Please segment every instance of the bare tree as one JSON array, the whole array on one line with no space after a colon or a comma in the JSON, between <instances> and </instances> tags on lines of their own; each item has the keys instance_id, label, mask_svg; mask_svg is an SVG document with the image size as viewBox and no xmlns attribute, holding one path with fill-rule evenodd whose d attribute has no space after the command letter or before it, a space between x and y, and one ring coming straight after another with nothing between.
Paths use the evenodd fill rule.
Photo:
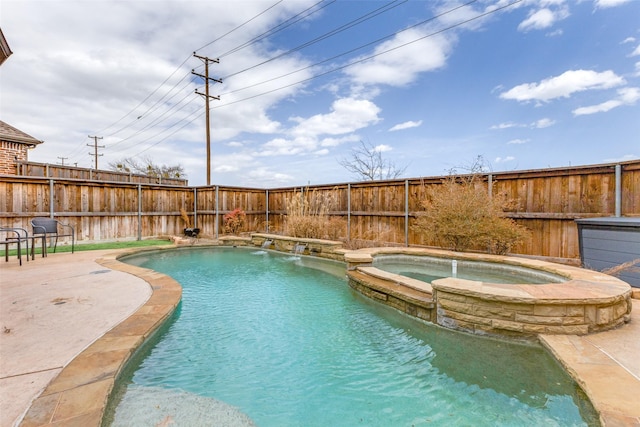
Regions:
<instances>
[{"instance_id":1,"label":"bare tree","mask_svg":"<svg viewBox=\"0 0 640 427\"><path fill-rule=\"evenodd\" d=\"M406 171L406 166L401 168L397 167L394 163L383 157L382 150L370 144L360 141L360 146L353 149L350 158L343 158L338 163L350 172L358 179L362 181L369 181L387 179L394 179L399 177Z\"/></svg>"},{"instance_id":2,"label":"bare tree","mask_svg":"<svg viewBox=\"0 0 640 427\"><path fill-rule=\"evenodd\" d=\"M147 157L139 161L133 158L126 158L113 162L109 163L110 170L121 172L132 173L156 177L181 179L186 177L183 166L179 165L170 166L166 165L160 165L153 162L151 158Z\"/></svg>"},{"instance_id":3,"label":"bare tree","mask_svg":"<svg viewBox=\"0 0 640 427\"><path fill-rule=\"evenodd\" d=\"M458 175L459 173L468 174L472 174L476 175L480 174L489 173L493 171L492 166L490 162L485 159L483 155L478 155L468 164L464 165L454 166L448 170L449 175Z\"/></svg>"}]
</instances>

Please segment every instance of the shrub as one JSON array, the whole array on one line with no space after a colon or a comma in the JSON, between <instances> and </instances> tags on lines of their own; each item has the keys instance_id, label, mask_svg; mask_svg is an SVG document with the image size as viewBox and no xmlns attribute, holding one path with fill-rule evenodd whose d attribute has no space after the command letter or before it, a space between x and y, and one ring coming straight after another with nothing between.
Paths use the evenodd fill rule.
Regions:
<instances>
[{"instance_id":1,"label":"shrub","mask_svg":"<svg viewBox=\"0 0 640 427\"><path fill-rule=\"evenodd\" d=\"M332 207L336 204L334 199L321 194L315 190L310 192L302 189L299 193L295 193L292 197L286 200L286 207L287 213L284 225L284 231L286 235L294 237L306 238L329 239L336 240L346 233L346 221L335 217L330 217L329 212Z\"/></svg>"},{"instance_id":2,"label":"shrub","mask_svg":"<svg viewBox=\"0 0 640 427\"><path fill-rule=\"evenodd\" d=\"M490 196L479 175L461 177L451 176L443 180L442 184L429 187L426 191L426 197L421 204L426 211L419 213L413 228L440 246L457 251L462 251L473 248L486 248L489 252L501 254L507 253L514 245L525 242L529 237L528 230L505 216L503 211L514 204L502 194Z\"/></svg>"},{"instance_id":3,"label":"shrub","mask_svg":"<svg viewBox=\"0 0 640 427\"><path fill-rule=\"evenodd\" d=\"M246 221L246 214L241 208L237 208L232 211L228 213L223 216L224 228L225 233L233 234L237 234L244 226Z\"/></svg>"}]
</instances>

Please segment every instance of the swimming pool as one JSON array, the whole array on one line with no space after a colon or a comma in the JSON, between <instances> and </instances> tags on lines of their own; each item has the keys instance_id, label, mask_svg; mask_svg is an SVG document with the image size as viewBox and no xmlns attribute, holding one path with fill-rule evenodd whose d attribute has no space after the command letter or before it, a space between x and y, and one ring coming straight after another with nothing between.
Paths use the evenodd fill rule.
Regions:
<instances>
[{"instance_id":1,"label":"swimming pool","mask_svg":"<svg viewBox=\"0 0 640 427\"><path fill-rule=\"evenodd\" d=\"M141 255L123 261L169 274L183 285L183 302L169 324L141 352L119 386L120 404L113 411L114 425L154 425L175 420L177 425L196 425L200 420L227 415L238 425L250 425L249 418L259 426L368 425L585 425L598 423L594 411L573 382L546 352L537 346L471 336L428 325L371 302L349 289L336 264L323 262L309 268L309 259L256 250L214 248L185 250Z\"/></svg>"}]
</instances>

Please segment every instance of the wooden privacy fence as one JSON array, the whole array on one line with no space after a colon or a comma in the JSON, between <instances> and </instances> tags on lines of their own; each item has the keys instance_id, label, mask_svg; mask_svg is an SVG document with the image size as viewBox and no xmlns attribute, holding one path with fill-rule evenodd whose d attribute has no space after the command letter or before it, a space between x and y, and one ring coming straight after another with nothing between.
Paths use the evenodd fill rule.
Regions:
<instances>
[{"instance_id":1,"label":"wooden privacy fence","mask_svg":"<svg viewBox=\"0 0 640 427\"><path fill-rule=\"evenodd\" d=\"M124 182L137 183L158 184L184 186L188 186L188 180L175 178L165 178L161 176L153 176L106 170L97 170L66 165L56 165L22 161L18 161L16 168L16 174L20 176L55 178L67 178L87 180Z\"/></svg>"},{"instance_id":2,"label":"wooden privacy fence","mask_svg":"<svg viewBox=\"0 0 640 427\"><path fill-rule=\"evenodd\" d=\"M181 209L187 211L192 221L191 226L200 228L203 236L217 237L223 233L223 216L238 207L247 213L246 231L280 232L284 230L287 200L303 191L319 199L330 201L330 216L343 218L345 225L344 237L366 239L401 245L423 245L431 243L414 231L412 226L418 213L427 187L441 184L443 177L436 177L271 189L257 189L223 186L197 187L179 187L153 184L97 181L66 178L45 178L2 175L0 179L0 225L30 229L29 222L34 215L56 217L75 226L79 241L134 239L181 234L186 225L179 214ZM575 219L608 216L640 216L640 160L615 164L539 170L492 173L484 176L486 184L494 192L504 192L508 197L517 201L518 208L507 215L532 231L533 237L530 242L515 249L516 253L546 257L576 259L580 254Z\"/></svg>"}]
</instances>

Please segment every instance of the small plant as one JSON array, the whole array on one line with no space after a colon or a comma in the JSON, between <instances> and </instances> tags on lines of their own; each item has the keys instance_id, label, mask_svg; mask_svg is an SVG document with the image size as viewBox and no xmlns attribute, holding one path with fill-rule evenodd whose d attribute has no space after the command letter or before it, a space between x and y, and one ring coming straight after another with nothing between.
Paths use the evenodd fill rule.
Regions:
<instances>
[{"instance_id":1,"label":"small plant","mask_svg":"<svg viewBox=\"0 0 640 427\"><path fill-rule=\"evenodd\" d=\"M505 217L504 211L514 204L501 194L490 196L479 175L475 174L465 177L450 176L439 185L427 188L426 197L421 204L425 211L420 213L413 228L429 240L441 246L457 251L487 248L491 253L504 254L510 251L513 246L527 240L530 234L527 229L519 225L513 220Z\"/></svg>"},{"instance_id":2,"label":"small plant","mask_svg":"<svg viewBox=\"0 0 640 427\"><path fill-rule=\"evenodd\" d=\"M246 222L246 215L245 211L239 208L237 208L232 211L228 213L223 216L224 227L225 233L234 234L238 234L239 231L242 230Z\"/></svg>"}]
</instances>

